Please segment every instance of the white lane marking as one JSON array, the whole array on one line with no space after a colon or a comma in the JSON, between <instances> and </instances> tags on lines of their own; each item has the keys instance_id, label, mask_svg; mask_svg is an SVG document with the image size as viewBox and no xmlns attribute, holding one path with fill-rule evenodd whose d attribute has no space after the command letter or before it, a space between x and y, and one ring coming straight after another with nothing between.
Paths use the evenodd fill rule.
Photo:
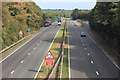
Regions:
<instances>
[{"instance_id":1,"label":"white lane marking","mask_svg":"<svg viewBox=\"0 0 120 80\"><path fill-rule=\"evenodd\" d=\"M43 64L44 60L44 58L39 68L38 69L38 70L34 78L34 80L36 80L38 74ZM57 35L60 29L61 28L59 28L55 36L54 37L54 38L51 44L48 49L49 52L50 48L52 45L55 39L55 38Z\"/></svg>"},{"instance_id":2,"label":"white lane marking","mask_svg":"<svg viewBox=\"0 0 120 80\"><path fill-rule=\"evenodd\" d=\"M97 73L95 74L100 75L98 71L95 72Z\"/></svg>"},{"instance_id":3,"label":"white lane marking","mask_svg":"<svg viewBox=\"0 0 120 80\"><path fill-rule=\"evenodd\" d=\"M97 44L95 40L91 37L88 35L90 34L86 34L92 39L95 44Z\"/></svg>"},{"instance_id":4,"label":"white lane marking","mask_svg":"<svg viewBox=\"0 0 120 80\"><path fill-rule=\"evenodd\" d=\"M27 54L30 55L32 53Z\"/></svg>"},{"instance_id":5,"label":"white lane marking","mask_svg":"<svg viewBox=\"0 0 120 80\"><path fill-rule=\"evenodd\" d=\"M92 64L95 62L91 61Z\"/></svg>"},{"instance_id":6,"label":"white lane marking","mask_svg":"<svg viewBox=\"0 0 120 80\"><path fill-rule=\"evenodd\" d=\"M34 49L35 51L35 48Z\"/></svg>"},{"instance_id":7,"label":"white lane marking","mask_svg":"<svg viewBox=\"0 0 120 80\"><path fill-rule=\"evenodd\" d=\"M69 43L68 48L68 62L69 66L68 64L69 68L69 80L70 80L71 76L70 65L70 45L69 40L70 36L69 35L71 34L68 34L68 45Z\"/></svg>"},{"instance_id":8,"label":"white lane marking","mask_svg":"<svg viewBox=\"0 0 120 80\"><path fill-rule=\"evenodd\" d=\"M39 43L36 44L39 45Z\"/></svg>"},{"instance_id":9,"label":"white lane marking","mask_svg":"<svg viewBox=\"0 0 120 80\"><path fill-rule=\"evenodd\" d=\"M14 71L15 70L11 71L11 74L15 73L14 72Z\"/></svg>"},{"instance_id":10,"label":"white lane marking","mask_svg":"<svg viewBox=\"0 0 120 80\"><path fill-rule=\"evenodd\" d=\"M13 54L18 50L25 45L34 38L39 34L47 29L48 27L44 29L40 32L34 36L29 40L25 43L15 50L10 54L6 57L0 61L0 63L1 63Z\"/></svg>"},{"instance_id":11,"label":"white lane marking","mask_svg":"<svg viewBox=\"0 0 120 80\"><path fill-rule=\"evenodd\" d=\"M83 42L82 40L81 42Z\"/></svg>"},{"instance_id":12,"label":"white lane marking","mask_svg":"<svg viewBox=\"0 0 120 80\"><path fill-rule=\"evenodd\" d=\"M91 55L89 53L86 55Z\"/></svg>"},{"instance_id":13,"label":"white lane marking","mask_svg":"<svg viewBox=\"0 0 120 80\"><path fill-rule=\"evenodd\" d=\"M86 48L85 49L86 51Z\"/></svg>"},{"instance_id":14,"label":"white lane marking","mask_svg":"<svg viewBox=\"0 0 120 80\"><path fill-rule=\"evenodd\" d=\"M23 60L20 62L23 63L25 61Z\"/></svg>"},{"instance_id":15,"label":"white lane marking","mask_svg":"<svg viewBox=\"0 0 120 80\"><path fill-rule=\"evenodd\" d=\"M84 45L84 44L83 43L83 45Z\"/></svg>"},{"instance_id":16,"label":"white lane marking","mask_svg":"<svg viewBox=\"0 0 120 80\"><path fill-rule=\"evenodd\" d=\"M92 39L93 38L88 35L90 34L87 34L98 47L101 49L110 60L110 62L111 60L113 64L120 70L120 68L111 58L104 50L101 46L98 45L94 39Z\"/></svg>"}]
</instances>

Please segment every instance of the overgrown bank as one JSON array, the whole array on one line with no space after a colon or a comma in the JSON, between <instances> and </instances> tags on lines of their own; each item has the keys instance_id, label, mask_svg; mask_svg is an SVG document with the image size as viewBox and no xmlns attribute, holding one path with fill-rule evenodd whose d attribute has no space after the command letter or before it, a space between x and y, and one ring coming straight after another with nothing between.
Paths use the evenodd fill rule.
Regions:
<instances>
[{"instance_id":1,"label":"overgrown bank","mask_svg":"<svg viewBox=\"0 0 120 80\"><path fill-rule=\"evenodd\" d=\"M89 19L91 29L95 30L96 32L100 34L103 39L105 40L108 45L109 46L116 51L117 55L120 56L119 51L120 53L120 46L119 48L120 44L120 38L119 40L120 34L120 24L119 26L120 22L120 2L98 2L94 8L90 13L90 21Z\"/></svg>"},{"instance_id":2,"label":"overgrown bank","mask_svg":"<svg viewBox=\"0 0 120 80\"><path fill-rule=\"evenodd\" d=\"M43 13L42 13L40 8L33 2L3 2L2 5L2 39L0 41L2 42L1 46L2 44L2 49L8 46L9 46L14 43L21 39L22 37L19 37L19 31L22 30L23 32L23 37L24 37L28 35L29 34L28 29L31 29L31 33L32 32L38 29L43 26L44 21L43 17Z\"/></svg>"}]
</instances>

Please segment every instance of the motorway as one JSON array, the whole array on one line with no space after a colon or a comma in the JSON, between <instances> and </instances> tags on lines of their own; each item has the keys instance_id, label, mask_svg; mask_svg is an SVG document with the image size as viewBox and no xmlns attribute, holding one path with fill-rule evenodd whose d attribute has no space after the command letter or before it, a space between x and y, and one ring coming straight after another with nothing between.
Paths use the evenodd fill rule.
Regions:
<instances>
[{"instance_id":1,"label":"motorway","mask_svg":"<svg viewBox=\"0 0 120 80\"><path fill-rule=\"evenodd\" d=\"M31 79L35 78L36 75L41 64L43 60L43 58L48 50L59 28L59 27L56 26L56 23L52 23L54 24L49 27L43 27L40 32L39 32L37 36L36 36L26 44L15 52L10 56L8 57L4 60L3 60L1 64L2 64L2 78L31 78Z\"/></svg>"},{"instance_id":2,"label":"motorway","mask_svg":"<svg viewBox=\"0 0 120 80\"><path fill-rule=\"evenodd\" d=\"M69 48L70 62L70 66L69 71L70 69L70 75L72 79L73 80L78 78L78 80L81 78L109 78L108 80L119 80L117 79L119 76L119 72L120 70L115 65L108 57L105 53L104 50L101 49L95 40L94 41L93 35L89 34L90 30L88 25L90 25L86 22L83 24L86 26L81 27L80 25L76 26L74 26L74 22L71 20L72 21L68 21L68 25L69 39ZM86 32L86 37L81 37L80 34L82 32ZM97 79L93 79L95 80Z\"/></svg>"}]
</instances>

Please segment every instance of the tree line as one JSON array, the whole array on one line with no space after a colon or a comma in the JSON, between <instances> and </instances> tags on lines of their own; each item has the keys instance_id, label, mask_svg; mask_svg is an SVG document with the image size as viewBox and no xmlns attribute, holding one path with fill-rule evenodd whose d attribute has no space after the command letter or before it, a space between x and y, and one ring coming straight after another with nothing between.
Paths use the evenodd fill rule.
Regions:
<instances>
[{"instance_id":1,"label":"tree line","mask_svg":"<svg viewBox=\"0 0 120 80\"><path fill-rule=\"evenodd\" d=\"M85 10L77 9L78 8L74 9L71 15L72 19L74 20L79 19L88 20L89 16L89 12L91 12L89 10Z\"/></svg>"},{"instance_id":2,"label":"tree line","mask_svg":"<svg viewBox=\"0 0 120 80\"><path fill-rule=\"evenodd\" d=\"M89 20L91 29L93 29L100 34L103 38L111 47L117 51L120 50L119 48L120 44L119 42L120 40L119 41L120 33L120 2L97 2L96 7L95 5L94 9L91 10Z\"/></svg>"},{"instance_id":3,"label":"tree line","mask_svg":"<svg viewBox=\"0 0 120 80\"><path fill-rule=\"evenodd\" d=\"M110 46L112 48L117 52L120 52L120 38L119 40L120 36L120 2L97 2L95 6L92 10L84 11L82 11L78 9L74 9L71 15L73 20L78 19L84 19L89 21L90 27L92 29L101 35L101 36Z\"/></svg>"}]
</instances>

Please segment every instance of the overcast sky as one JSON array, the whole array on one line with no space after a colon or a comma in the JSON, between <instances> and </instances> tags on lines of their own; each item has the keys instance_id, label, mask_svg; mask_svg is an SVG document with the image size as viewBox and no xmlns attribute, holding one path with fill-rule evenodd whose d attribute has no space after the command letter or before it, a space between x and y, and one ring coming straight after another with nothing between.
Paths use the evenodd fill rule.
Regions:
<instances>
[{"instance_id":1,"label":"overcast sky","mask_svg":"<svg viewBox=\"0 0 120 80\"><path fill-rule=\"evenodd\" d=\"M71 10L76 8L81 9L90 9L94 8L94 7L96 3L96 1L94 0L32 0L39 6L41 7L39 8L46 9L67 9Z\"/></svg>"}]
</instances>

